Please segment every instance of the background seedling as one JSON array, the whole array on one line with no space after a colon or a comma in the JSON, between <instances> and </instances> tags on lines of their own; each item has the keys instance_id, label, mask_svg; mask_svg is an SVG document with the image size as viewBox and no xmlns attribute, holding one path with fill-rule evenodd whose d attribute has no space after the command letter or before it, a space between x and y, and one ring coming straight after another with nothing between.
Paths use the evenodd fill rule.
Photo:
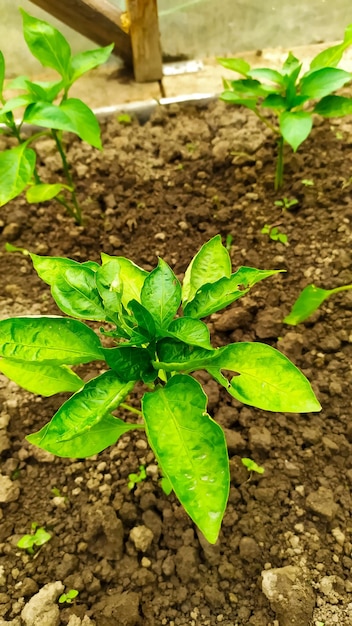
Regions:
<instances>
[{"instance_id":1,"label":"background seedling","mask_svg":"<svg viewBox=\"0 0 352 626\"><path fill-rule=\"evenodd\" d=\"M265 470L264 467L258 465L256 462L249 458L241 458L242 463L250 472L253 471L259 474L263 474Z\"/></svg>"},{"instance_id":2,"label":"background seedling","mask_svg":"<svg viewBox=\"0 0 352 626\"><path fill-rule=\"evenodd\" d=\"M304 288L295 302L289 314L283 319L284 323L292 325L296 325L304 321L314 313L326 299L335 294L352 289L352 284L347 285L328 290L319 288L312 284Z\"/></svg>"},{"instance_id":3,"label":"background seedling","mask_svg":"<svg viewBox=\"0 0 352 626\"><path fill-rule=\"evenodd\" d=\"M72 604L79 594L79 591L75 589L70 589L59 597L58 601L60 604L63 603Z\"/></svg>"},{"instance_id":4,"label":"background seedling","mask_svg":"<svg viewBox=\"0 0 352 626\"><path fill-rule=\"evenodd\" d=\"M131 116L127 113L122 113L117 116L117 120L120 124L125 125L130 125L132 124L132 120Z\"/></svg>"},{"instance_id":5,"label":"background seedling","mask_svg":"<svg viewBox=\"0 0 352 626\"><path fill-rule=\"evenodd\" d=\"M18 541L17 546L21 549L25 550L28 554L32 555L43 545L48 542L51 538L51 534L44 529L46 528L40 527L35 521L31 525L31 534L26 534Z\"/></svg>"},{"instance_id":6,"label":"background seedling","mask_svg":"<svg viewBox=\"0 0 352 626\"><path fill-rule=\"evenodd\" d=\"M314 186L314 181L311 179L303 179L302 182L303 185L307 187L312 186Z\"/></svg>"},{"instance_id":7,"label":"background seedling","mask_svg":"<svg viewBox=\"0 0 352 626\"><path fill-rule=\"evenodd\" d=\"M274 205L278 207L282 208L282 210L288 210L294 206L298 204L298 200L296 198L292 198L290 199L286 197L282 197L284 198L274 201Z\"/></svg>"},{"instance_id":8,"label":"background seedling","mask_svg":"<svg viewBox=\"0 0 352 626\"><path fill-rule=\"evenodd\" d=\"M310 64L309 70L301 75L302 62L290 52L281 69L263 68L253 68L242 58L219 58L219 64L243 76L236 80L223 79L224 90L220 98L228 104L246 106L278 137L278 152L274 188L278 189L283 185L284 162L284 143L289 144L295 152L306 139L312 130L314 113L328 118L345 116L352 113L352 98L332 94L351 81L351 74L337 67L345 50L352 44L352 23L346 27L343 42L328 48L314 57Z\"/></svg>"},{"instance_id":9,"label":"background seedling","mask_svg":"<svg viewBox=\"0 0 352 626\"><path fill-rule=\"evenodd\" d=\"M140 464L139 469L139 473L132 473L128 475L129 482L128 483L128 487L131 491L139 482L141 482L146 479L147 475L146 473L145 466Z\"/></svg>"},{"instance_id":10,"label":"background seedling","mask_svg":"<svg viewBox=\"0 0 352 626\"><path fill-rule=\"evenodd\" d=\"M186 511L211 544L217 540L229 493L230 473L224 430L207 414L207 397L201 385L191 374L203 369L232 396L238 400L265 410L304 413L320 410L320 406L306 378L284 355L267 344L244 342L213 349L208 326L202 320L242 297L258 283L280 271L241 267L232 273L230 254L217 235L203 245L186 270L182 285L166 262L161 259L153 270L148 272L124 257L113 257L102 253L102 264L90 261L80 263L64 258L30 255L39 277L50 285L55 303L68 317L50 316L16 317L0 321L0 371L26 389L47 396L63 391L74 392L40 431L28 436L29 442L62 457L84 458L97 454L131 430L144 429L159 466ZM70 367L96 360L105 362L106 371L85 383ZM82 319L98 322L104 339L108 334L115 347L106 348L92 328L83 323ZM141 410L129 405L128 396L134 389L137 394L142 382L148 387L141 399ZM127 408L136 422L124 421L113 414L120 407Z\"/></svg>"},{"instance_id":11,"label":"background seedling","mask_svg":"<svg viewBox=\"0 0 352 626\"><path fill-rule=\"evenodd\" d=\"M268 234L269 238L273 240L273 241L277 241L286 245L288 244L288 238L286 234L282 232L279 231L278 227L265 224L265 226L261 229L261 233L264 234Z\"/></svg>"},{"instance_id":12,"label":"background seedling","mask_svg":"<svg viewBox=\"0 0 352 626\"><path fill-rule=\"evenodd\" d=\"M31 203L40 203L54 199L59 202L74 219L80 224L82 220L81 210L77 197L75 185L67 159L65 144L62 135L63 131L73 133L94 147L101 150L100 128L94 113L81 99L69 97L69 92L74 82L87 71L104 63L110 55L113 45L73 55L68 42L58 30L46 22L33 17L21 10L23 21L23 35L31 53L44 67L54 69L59 75L57 80L51 82L33 81L23 75L9 83L8 88L17 90L21 94L6 100L4 94L5 60L0 50L0 125L0 132L13 136L18 142L19 146L0 152L0 207L26 190L27 201ZM37 138L45 135L51 136L61 159L65 182L50 183L42 181L37 166L37 155L34 143ZM30 124L43 129L28 138L24 135L23 128L24 124ZM18 111L24 109L24 113L17 119Z\"/></svg>"}]
</instances>

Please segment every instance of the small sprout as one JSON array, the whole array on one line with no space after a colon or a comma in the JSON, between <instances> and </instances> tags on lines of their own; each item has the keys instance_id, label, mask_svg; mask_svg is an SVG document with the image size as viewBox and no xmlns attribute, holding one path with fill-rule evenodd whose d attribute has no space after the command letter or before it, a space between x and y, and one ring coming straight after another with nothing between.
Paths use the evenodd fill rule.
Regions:
<instances>
[{"instance_id":1,"label":"small sprout","mask_svg":"<svg viewBox=\"0 0 352 626\"><path fill-rule=\"evenodd\" d=\"M304 179L301 181L303 185L307 187L312 186L314 186L314 181L311 179Z\"/></svg>"},{"instance_id":2,"label":"small sprout","mask_svg":"<svg viewBox=\"0 0 352 626\"><path fill-rule=\"evenodd\" d=\"M226 249L230 252L233 240L233 236L231 234L227 234L226 236L225 245Z\"/></svg>"},{"instance_id":3,"label":"small sprout","mask_svg":"<svg viewBox=\"0 0 352 626\"><path fill-rule=\"evenodd\" d=\"M265 470L264 467L258 465L256 462L249 458L242 458L241 460L243 465L247 468L249 472L253 471L259 474L263 474Z\"/></svg>"},{"instance_id":4,"label":"small sprout","mask_svg":"<svg viewBox=\"0 0 352 626\"><path fill-rule=\"evenodd\" d=\"M186 148L189 153L192 154L198 149L198 145L190 142L186 144Z\"/></svg>"},{"instance_id":5,"label":"small sprout","mask_svg":"<svg viewBox=\"0 0 352 626\"><path fill-rule=\"evenodd\" d=\"M12 472L10 477L12 481L18 480L20 476L21 471L19 466L17 466Z\"/></svg>"},{"instance_id":6,"label":"small sprout","mask_svg":"<svg viewBox=\"0 0 352 626\"><path fill-rule=\"evenodd\" d=\"M131 125L132 121L132 120L131 116L127 113L122 113L117 116L117 120L120 124L125 125Z\"/></svg>"},{"instance_id":7,"label":"small sprout","mask_svg":"<svg viewBox=\"0 0 352 626\"><path fill-rule=\"evenodd\" d=\"M32 534L27 534L21 537L16 546L26 551L28 554L33 555L36 551L39 548L46 543L51 539L51 534L44 529L43 527L39 527L37 523L33 522L31 525Z\"/></svg>"},{"instance_id":8,"label":"small sprout","mask_svg":"<svg viewBox=\"0 0 352 626\"><path fill-rule=\"evenodd\" d=\"M343 133L339 131L338 130L335 134L336 139L341 140L343 140Z\"/></svg>"},{"instance_id":9,"label":"small sprout","mask_svg":"<svg viewBox=\"0 0 352 626\"><path fill-rule=\"evenodd\" d=\"M61 605L63 603L72 604L73 600L78 596L79 592L78 590L74 589L70 589L67 593L64 593L59 597L58 601Z\"/></svg>"},{"instance_id":10,"label":"small sprout","mask_svg":"<svg viewBox=\"0 0 352 626\"><path fill-rule=\"evenodd\" d=\"M130 490L134 489L135 485L142 481L146 479L147 475L146 473L145 466L140 464L139 469L140 470L138 474L134 473L129 474L128 477L129 478L128 487Z\"/></svg>"},{"instance_id":11,"label":"small sprout","mask_svg":"<svg viewBox=\"0 0 352 626\"><path fill-rule=\"evenodd\" d=\"M279 231L279 229L275 226L271 226L267 224L265 224L265 226L261 229L261 233L264 234L268 234L268 235L272 241L277 241L286 245L288 244L288 238L286 234Z\"/></svg>"},{"instance_id":12,"label":"small sprout","mask_svg":"<svg viewBox=\"0 0 352 626\"><path fill-rule=\"evenodd\" d=\"M30 254L28 250L24 248L15 246L13 244L6 242L4 248L5 246L5 251L8 252L12 253L13 252L18 252L26 256L29 256Z\"/></svg>"},{"instance_id":13,"label":"small sprout","mask_svg":"<svg viewBox=\"0 0 352 626\"><path fill-rule=\"evenodd\" d=\"M298 200L295 198L290 199L286 197L283 197L283 198L274 202L274 205L283 209L284 210L288 210L294 206L298 204Z\"/></svg>"},{"instance_id":14,"label":"small sprout","mask_svg":"<svg viewBox=\"0 0 352 626\"><path fill-rule=\"evenodd\" d=\"M170 480L165 476L163 476L160 481L160 485L162 489L166 496L169 496L173 490Z\"/></svg>"}]
</instances>

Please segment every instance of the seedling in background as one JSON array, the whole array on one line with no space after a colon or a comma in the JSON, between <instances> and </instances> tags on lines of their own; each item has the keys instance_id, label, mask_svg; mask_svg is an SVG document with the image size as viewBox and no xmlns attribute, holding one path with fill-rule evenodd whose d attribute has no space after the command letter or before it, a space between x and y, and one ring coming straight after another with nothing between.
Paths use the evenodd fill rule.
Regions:
<instances>
[{"instance_id":1,"label":"seedling in background","mask_svg":"<svg viewBox=\"0 0 352 626\"><path fill-rule=\"evenodd\" d=\"M131 116L127 113L122 113L117 116L117 120L120 124L125 125L127 126L132 124L132 120Z\"/></svg>"},{"instance_id":2,"label":"seedling in background","mask_svg":"<svg viewBox=\"0 0 352 626\"><path fill-rule=\"evenodd\" d=\"M298 200L295 198L290 199L286 197L283 197L282 199L274 201L274 205L277 207L282 208L283 211L291 209L294 206L298 204Z\"/></svg>"},{"instance_id":3,"label":"seedling in background","mask_svg":"<svg viewBox=\"0 0 352 626\"><path fill-rule=\"evenodd\" d=\"M21 94L6 101L4 94L5 60L0 50L0 123L4 125L0 132L15 137L19 146L0 152L0 207L26 190L27 201L31 203L40 203L54 199L59 202L74 219L80 224L82 220L81 210L77 197L75 185L67 159L65 145L62 135L63 131L73 133L94 147L101 150L100 128L94 113L81 99L69 97L69 92L74 82L87 71L104 63L110 55L113 45L73 55L68 42L58 30L46 22L33 17L21 9L23 20L23 34L30 52L44 67L56 70L60 76L57 80L48 82L32 81L23 75L9 83L8 88L18 90ZM42 181L37 166L38 157L34 143L37 138L47 135L52 137L61 160L65 181L52 183ZM43 129L28 138L23 133L23 124L29 124ZM15 119L15 112L24 108L24 112L19 119Z\"/></svg>"},{"instance_id":4,"label":"seedling in background","mask_svg":"<svg viewBox=\"0 0 352 626\"><path fill-rule=\"evenodd\" d=\"M65 593L61 594L61 595L57 601L61 604L65 603L68 604L72 604L79 594L79 591L75 589L70 589Z\"/></svg>"},{"instance_id":5,"label":"seedling in background","mask_svg":"<svg viewBox=\"0 0 352 626\"><path fill-rule=\"evenodd\" d=\"M269 238L274 241L277 241L286 245L288 244L288 239L287 235L279 231L278 227L265 224L265 226L261 229L261 233L264 234L268 234Z\"/></svg>"},{"instance_id":6,"label":"seedling in background","mask_svg":"<svg viewBox=\"0 0 352 626\"><path fill-rule=\"evenodd\" d=\"M319 288L312 284L304 288L295 302L289 314L283 319L284 323L292 325L296 325L304 321L314 313L326 299L335 294L352 289L352 284L347 285L328 290Z\"/></svg>"},{"instance_id":7,"label":"seedling in background","mask_svg":"<svg viewBox=\"0 0 352 626\"><path fill-rule=\"evenodd\" d=\"M311 133L313 122L313 115L318 114L326 118L341 117L352 113L352 98L332 94L351 81L351 74L337 67L345 51L352 44L352 23L346 29L343 42L328 48L313 58L308 71L301 75L302 62L290 52L281 69L261 68L252 68L243 58L218 58L219 63L224 67L234 71L244 77L236 80L223 79L224 90L219 97L228 104L246 106L278 137L278 152L274 185L276 190L282 187L284 170L284 144L288 143L295 152Z\"/></svg>"},{"instance_id":8,"label":"seedling in background","mask_svg":"<svg viewBox=\"0 0 352 626\"><path fill-rule=\"evenodd\" d=\"M241 458L242 464L247 468L249 472L253 471L259 474L263 474L265 470L264 467L258 465L256 462L249 458Z\"/></svg>"},{"instance_id":9,"label":"seedling in background","mask_svg":"<svg viewBox=\"0 0 352 626\"><path fill-rule=\"evenodd\" d=\"M134 473L129 474L128 477L129 481L128 483L128 487L131 491L139 482L141 482L146 479L147 475L146 473L145 466L140 464L139 468L139 472L138 474Z\"/></svg>"},{"instance_id":10,"label":"seedling in background","mask_svg":"<svg viewBox=\"0 0 352 626\"><path fill-rule=\"evenodd\" d=\"M49 316L17 317L0 320L0 369L5 375L32 392L47 396L64 391L74 393L40 431L26 437L30 443L62 457L83 458L97 454L131 430L144 429L163 476L167 477L176 495L192 519L212 544L217 540L228 497L230 480L228 455L223 429L207 414L207 397L201 385L191 374L198 370L206 370L233 398L264 410L307 413L321 408L307 379L284 355L267 344L244 342L213 349L208 327L201 319L219 311L244 295L260 281L274 275L279 271L241 267L233 273L229 254L218 235L202 246L186 270L182 285L166 262L159 258L157 267L149 273L126 258L102 254L102 265L91 261L80 263L65 258L30 255L40 278L51 286L52 295L59 308L69 317ZM104 371L95 378L84 382L70 367L92 361L105 362ZM141 399L141 411L125 401L131 392L138 393L141 381L148 386ZM135 422L124 421L113 414L119 407L130 410ZM91 327L83 323L81 319L99 322L103 343ZM105 347L107 336L116 346Z\"/></svg>"},{"instance_id":11,"label":"seedling in background","mask_svg":"<svg viewBox=\"0 0 352 626\"><path fill-rule=\"evenodd\" d=\"M304 179L301 181L303 185L307 187L312 186L314 186L314 181L311 179Z\"/></svg>"},{"instance_id":12,"label":"seedling in background","mask_svg":"<svg viewBox=\"0 0 352 626\"><path fill-rule=\"evenodd\" d=\"M48 542L51 538L51 534L44 529L43 527L39 527L37 523L33 522L31 525L31 534L26 534L18 541L17 546L21 549L25 550L28 554L32 555L43 545Z\"/></svg>"}]
</instances>

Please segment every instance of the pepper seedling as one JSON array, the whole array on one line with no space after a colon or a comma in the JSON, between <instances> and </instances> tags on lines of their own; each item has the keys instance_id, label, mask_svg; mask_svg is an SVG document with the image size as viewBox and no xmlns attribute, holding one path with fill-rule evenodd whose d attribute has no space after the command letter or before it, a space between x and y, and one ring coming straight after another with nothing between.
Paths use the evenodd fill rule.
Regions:
<instances>
[{"instance_id":1,"label":"pepper seedling","mask_svg":"<svg viewBox=\"0 0 352 626\"><path fill-rule=\"evenodd\" d=\"M149 273L125 257L102 254L102 265L92 261L81 263L65 258L30 255L40 278L49 285L56 304L69 317L51 316L15 317L0 321L0 371L27 390L47 396L64 391L74 393L42 429L26 438L31 443L60 457L83 458L97 454L131 430L144 429L161 470L188 514L211 543L217 540L228 497L230 480L228 455L223 429L207 414L207 397L201 385L191 374L203 369L235 399L264 410L307 413L321 408L307 379L284 355L267 344L244 342L215 348L211 345L209 328L202 319L219 311L245 295L260 281L278 274L279 270L264 270L243 266L232 272L230 255L219 234L203 245L186 270L182 285L169 265L159 257L157 266ZM96 377L84 382L70 367L99 360L104 371ZM141 380L147 386L139 409L125 401ZM127 408L138 422L125 421L112 412ZM83 323L82 319L99 322L103 343L91 327ZM107 338L114 343L113 347L105 347Z\"/></svg>"},{"instance_id":2,"label":"pepper seedling","mask_svg":"<svg viewBox=\"0 0 352 626\"><path fill-rule=\"evenodd\" d=\"M68 604L72 604L79 594L79 591L75 589L69 589L68 591L60 595L58 602L61 604L65 603Z\"/></svg>"},{"instance_id":3,"label":"pepper seedling","mask_svg":"<svg viewBox=\"0 0 352 626\"><path fill-rule=\"evenodd\" d=\"M31 533L23 535L17 543L17 547L24 550L29 554L32 555L43 545L48 542L51 538L51 534L42 527L40 527L35 521L31 525Z\"/></svg>"},{"instance_id":4,"label":"pepper seedling","mask_svg":"<svg viewBox=\"0 0 352 626\"><path fill-rule=\"evenodd\" d=\"M62 136L63 131L73 133L97 149L102 149L99 124L93 112L81 99L69 97L69 92L75 81L88 71L106 62L112 50L113 45L72 55L68 41L59 31L48 23L31 16L21 9L23 20L23 32L26 43L31 53L45 67L55 70L59 75L58 79L50 82L32 81L24 76L17 77L6 87L20 91L19 95L6 100L4 94L5 60L0 50L0 125L0 131L15 138L19 146L0 152L0 207L26 190L26 198L29 203L41 203L55 198L80 225L82 220L81 208L78 201L74 182L67 159L65 145ZM45 135L52 137L62 164L65 182L43 182L37 167L38 156L33 141ZM22 128L25 124L42 129L27 138ZM23 114L16 120L14 112L24 108Z\"/></svg>"},{"instance_id":5,"label":"pepper seedling","mask_svg":"<svg viewBox=\"0 0 352 626\"><path fill-rule=\"evenodd\" d=\"M281 69L263 68L252 68L243 58L218 58L219 63L227 69L233 70L243 77L236 80L223 79L224 90L219 98L228 104L244 106L251 110L278 138L278 151L274 186L276 190L282 187L284 170L284 143L289 144L294 153L311 133L314 113L327 118L346 116L352 113L352 98L333 94L338 90L351 81L351 74L337 67L345 51L352 43L352 23L345 30L344 38L341 43L328 48L314 57L310 64L309 70L301 75L302 62L290 52Z\"/></svg>"},{"instance_id":6,"label":"pepper seedling","mask_svg":"<svg viewBox=\"0 0 352 626\"><path fill-rule=\"evenodd\" d=\"M128 483L128 487L131 491L139 482L141 482L146 479L147 476L145 466L140 464L139 469L139 473L132 473L128 475L128 479L129 479Z\"/></svg>"}]
</instances>

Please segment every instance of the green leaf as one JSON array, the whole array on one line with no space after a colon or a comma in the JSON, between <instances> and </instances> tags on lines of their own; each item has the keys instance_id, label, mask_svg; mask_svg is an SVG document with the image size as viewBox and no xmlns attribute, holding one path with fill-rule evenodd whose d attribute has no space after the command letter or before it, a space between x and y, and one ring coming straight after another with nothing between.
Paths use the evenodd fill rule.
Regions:
<instances>
[{"instance_id":1,"label":"green leaf","mask_svg":"<svg viewBox=\"0 0 352 626\"><path fill-rule=\"evenodd\" d=\"M148 274L148 272L138 266L127 258L118 256L112 256L102 253L101 257L103 265L113 259L118 261L120 266L120 279L123 286L122 299L122 303L125 308L127 308L128 304L131 300L136 300L140 303L141 296L141 292L145 279Z\"/></svg>"},{"instance_id":2,"label":"green leaf","mask_svg":"<svg viewBox=\"0 0 352 626\"><path fill-rule=\"evenodd\" d=\"M261 106L265 108L270 108L276 110L276 109L280 109L285 110L287 107L287 103L284 97L278 94L270 94L262 101Z\"/></svg>"},{"instance_id":3,"label":"green leaf","mask_svg":"<svg viewBox=\"0 0 352 626\"><path fill-rule=\"evenodd\" d=\"M28 77L24 75L20 75L11 80L7 85L7 89L12 90L27 90L27 82L29 79Z\"/></svg>"},{"instance_id":4,"label":"green leaf","mask_svg":"<svg viewBox=\"0 0 352 626\"><path fill-rule=\"evenodd\" d=\"M188 514L210 543L215 543L218 536L229 493L229 465L226 444L223 431L210 417L206 412L207 397L199 383L188 375L174 375L165 386L152 393L146 393L142 400L142 409L146 424L147 437L164 474L169 480L176 495Z\"/></svg>"},{"instance_id":5,"label":"green leaf","mask_svg":"<svg viewBox=\"0 0 352 626\"><path fill-rule=\"evenodd\" d=\"M187 304L184 309L184 315L198 319L207 316L222 309L247 293L258 282L280 272L280 270L260 270L253 268L242 266L228 278L223 278L212 284L206 284L199 289L192 301Z\"/></svg>"},{"instance_id":6,"label":"green leaf","mask_svg":"<svg viewBox=\"0 0 352 626\"><path fill-rule=\"evenodd\" d=\"M65 37L55 28L46 22L38 19L31 16L22 9L20 9L23 19L23 32L25 41L33 56L38 59L44 67L49 67L55 70L67 81L69 77L70 64L71 58L71 49Z\"/></svg>"},{"instance_id":7,"label":"green leaf","mask_svg":"<svg viewBox=\"0 0 352 626\"><path fill-rule=\"evenodd\" d=\"M3 90L5 74L5 60L2 52L0 50L0 101L2 101L3 94Z\"/></svg>"},{"instance_id":8,"label":"green leaf","mask_svg":"<svg viewBox=\"0 0 352 626\"><path fill-rule=\"evenodd\" d=\"M217 235L203 245L195 256L186 270L182 287L182 301L184 306L193 299L198 289L204 285L210 283L214 283L222 278L231 276L231 261L229 253L225 246L221 243L221 235Z\"/></svg>"},{"instance_id":9,"label":"green leaf","mask_svg":"<svg viewBox=\"0 0 352 626\"><path fill-rule=\"evenodd\" d=\"M245 76L247 75L251 68L248 62L241 58L217 58L218 63L227 69L229 69Z\"/></svg>"},{"instance_id":10,"label":"green leaf","mask_svg":"<svg viewBox=\"0 0 352 626\"><path fill-rule=\"evenodd\" d=\"M278 90L279 88L272 85L270 86L263 84L256 80L249 78L247 79L241 79L230 82L232 90L237 97L244 98L254 98L265 97L269 91L270 92Z\"/></svg>"},{"instance_id":11,"label":"green leaf","mask_svg":"<svg viewBox=\"0 0 352 626\"><path fill-rule=\"evenodd\" d=\"M133 382L124 383L119 380L114 372L110 370L91 380L79 391L66 401L55 414L50 422L39 431L26 437L29 442L60 457L81 458L94 455L116 442L122 434L138 427L134 424L128 424L116 418L110 414L125 398L134 386Z\"/></svg>"},{"instance_id":12,"label":"green leaf","mask_svg":"<svg viewBox=\"0 0 352 626\"><path fill-rule=\"evenodd\" d=\"M311 131L313 122L312 115L310 112L298 111L295 112L291 111L285 111L280 115L279 122L281 134L286 142L291 146L294 151L296 151L309 135Z\"/></svg>"},{"instance_id":13,"label":"green leaf","mask_svg":"<svg viewBox=\"0 0 352 626\"><path fill-rule=\"evenodd\" d=\"M51 200L55 197L64 189L70 190L70 187L67 185L59 183L53 184L49 184L39 183L28 188L26 194L26 198L27 202L32 203L39 203Z\"/></svg>"},{"instance_id":14,"label":"green leaf","mask_svg":"<svg viewBox=\"0 0 352 626\"><path fill-rule=\"evenodd\" d=\"M311 70L320 68L331 67L336 67L340 61L342 57L345 50L351 45L352 41L352 24L349 24L345 30L344 39L342 43L332 46L324 50L314 57L310 65Z\"/></svg>"},{"instance_id":15,"label":"green leaf","mask_svg":"<svg viewBox=\"0 0 352 626\"><path fill-rule=\"evenodd\" d=\"M324 117L328 118L333 117L340 117L352 114L352 98L345 97L341 96L331 95L323 98L315 105L314 109L314 113L317 113Z\"/></svg>"},{"instance_id":16,"label":"green leaf","mask_svg":"<svg viewBox=\"0 0 352 626\"><path fill-rule=\"evenodd\" d=\"M35 101L35 97L30 94L25 94L23 95L17 96L8 100L0 110L0 114L2 115L8 112L11 112L18 108L29 105Z\"/></svg>"},{"instance_id":17,"label":"green leaf","mask_svg":"<svg viewBox=\"0 0 352 626\"><path fill-rule=\"evenodd\" d=\"M134 320L136 324L132 326L132 333L130 338L130 342L138 345L148 343L155 338L156 332L155 324L153 318L147 309L140 304L137 300L131 300L128 305L129 312L133 315Z\"/></svg>"},{"instance_id":18,"label":"green leaf","mask_svg":"<svg viewBox=\"0 0 352 626\"><path fill-rule=\"evenodd\" d=\"M219 350L218 356L207 370L217 381L227 389L228 393L243 403L265 410L281 412L304 412L319 411L321 408L307 379L291 362L288 358L267 344L242 342L229 345ZM237 374L228 380L221 372L223 369Z\"/></svg>"},{"instance_id":19,"label":"green leaf","mask_svg":"<svg viewBox=\"0 0 352 626\"><path fill-rule=\"evenodd\" d=\"M255 461L250 458L241 458L241 461L243 465L247 468L249 472L253 471L259 474L263 474L265 470L264 467L259 466Z\"/></svg>"},{"instance_id":20,"label":"green leaf","mask_svg":"<svg viewBox=\"0 0 352 626\"><path fill-rule=\"evenodd\" d=\"M70 259L55 257L42 257L31 253L31 258L35 269L42 280L51 286L51 292L54 299L59 308L65 313L70 316L88 320L105 321L109 321L109 314L104 310L103 304L96 286L95 273L90 264L79 263ZM99 268L99 265L95 263L95 267Z\"/></svg>"},{"instance_id":21,"label":"green leaf","mask_svg":"<svg viewBox=\"0 0 352 626\"><path fill-rule=\"evenodd\" d=\"M196 346L189 345L186 343L170 338L163 338L157 342L157 352L159 361L153 363L155 368L159 367L167 371L172 371L191 372L199 369L203 369L207 366L211 364L218 355L218 350L210 350Z\"/></svg>"},{"instance_id":22,"label":"green leaf","mask_svg":"<svg viewBox=\"0 0 352 626\"><path fill-rule=\"evenodd\" d=\"M48 102L52 102L56 98L63 87L63 81L38 82L34 82L27 80L25 82L26 86L29 91L35 98L35 100L40 100Z\"/></svg>"},{"instance_id":23,"label":"green leaf","mask_svg":"<svg viewBox=\"0 0 352 626\"><path fill-rule=\"evenodd\" d=\"M112 319L117 320L118 318L118 313L121 308L121 299L123 286L120 277L120 263L115 259L99 267L95 273L96 286L104 305L105 309Z\"/></svg>"},{"instance_id":24,"label":"green leaf","mask_svg":"<svg viewBox=\"0 0 352 626\"><path fill-rule=\"evenodd\" d=\"M82 75L92 69L101 65L107 61L114 47L114 44L104 47L78 53L72 56L71 61L71 84Z\"/></svg>"},{"instance_id":25,"label":"green leaf","mask_svg":"<svg viewBox=\"0 0 352 626\"><path fill-rule=\"evenodd\" d=\"M347 83L351 81L351 74L341 69L328 67L326 68L322 68L308 73L303 76L300 82L300 92L302 95L306 95L313 99L319 99L324 97L341 88Z\"/></svg>"},{"instance_id":26,"label":"green leaf","mask_svg":"<svg viewBox=\"0 0 352 626\"><path fill-rule=\"evenodd\" d=\"M258 98L240 98L232 91L226 90L220 94L219 99L227 103L240 106L244 106L251 110L255 110L257 103Z\"/></svg>"},{"instance_id":27,"label":"green leaf","mask_svg":"<svg viewBox=\"0 0 352 626\"><path fill-rule=\"evenodd\" d=\"M22 144L9 150L6 150L0 153L0 206L4 205L12 199L18 196L24 190L31 180L35 166L36 160L36 154L34 150L27 148L25 144Z\"/></svg>"},{"instance_id":28,"label":"green leaf","mask_svg":"<svg viewBox=\"0 0 352 626\"><path fill-rule=\"evenodd\" d=\"M11 380L23 388L30 392L44 396L50 396L57 393L66 392L74 392L80 389L84 384L80 377L75 374L72 370L65 366L52 365L51 363L21 361L17 360L2 358L0 361L0 371Z\"/></svg>"},{"instance_id":29,"label":"green leaf","mask_svg":"<svg viewBox=\"0 0 352 626\"><path fill-rule=\"evenodd\" d=\"M145 279L141 292L141 304L149 311L157 325L161 328L166 328L176 314L181 302L181 286L173 271L163 260L159 258L158 265Z\"/></svg>"},{"instance_id":30,"label":"green leaf","mask_svg":"<svg viewBox=\"0 0 352 626\"><path fill-rule=\"evenodd\" d=\"M249 77L257 80L262 81L262 80L267 81L281 85L283 84L283 76L279 71L268 68L256 68L247 73Z\"/></svg>"},{"instance_id":31,"label":"green leaf","mask_svg":"<svg viewBox=\"0 0 352 626\"><path fill-rule=\"evenodd\" d=\"M293 306L288 316L283 319L284 323L292 325L296 325L302 322L313 314L325 300L331 296L335 291L334 289L330 290L319 288L314 285L309 285L303 289Z\"/></svg>"},{"instance_id":32,"label":"green leaf","mask_svg":"<svg viewBox=\"0 0 352 626\"><path fill-rule=\"evenodd\" d=\"M302 66L302 64L298 58L294 56L290 51L289 54L284 63L282 69L282 73L290 79L294 83L298 77Z\"/></svg>"},{"instance_id":33,"label":"green leaf","mask_svg":"<svg viewBox=\"0 0 352 626\"><path fill-rule=\"evenodd\" d=\"M53 364L61 365L66 364L74 365L102 359L104 358L98 337L88 326L76 320L52 316L43 316L39 317L15 317L0 321L0 356L21 361L47 361Z\"/></svg>"},{"instance_id":34,"label":"green leaf","mask_svg":"<svg viewBox=\"0 0 352 626\"><path fill-rule=\"evenodd\" d=\"M100 134L100 127L96 117L93 112L82 100L75 98L70 98L63 101L60 105L60 110L64 112L70 121L71 126L70 130L79 136L83 140L94 147L100 149L102 149Z\"/></svg>"},{"instance_id":35,"label":"green leaf","mask_svg":"<svg viewBox=\"0 0 352 626\"><path fill-rule=\"evenodd\" d=\"M210 343L210 333L206 324L199 320L188 317L181 317L173 320L167 330L167 335L173 337L193 346L198 346L212 351L212 347Z\"/></svg>"},{"instance_id":36,"label":"green leaf","mask_svg":"<svg viewBox=\"0 0 352 626\"><path fill-rule=\"evenodd\" d=\"M155 380L157 376L157 372L154 368L152 364L150 355L147 349L138 347L121 345L114 348L109 348L103 349L105 359L108 364L116 373L120 379L127 382L133 380L142 380L145 382L151 382Z\"/></svg>"}]
</instances>

